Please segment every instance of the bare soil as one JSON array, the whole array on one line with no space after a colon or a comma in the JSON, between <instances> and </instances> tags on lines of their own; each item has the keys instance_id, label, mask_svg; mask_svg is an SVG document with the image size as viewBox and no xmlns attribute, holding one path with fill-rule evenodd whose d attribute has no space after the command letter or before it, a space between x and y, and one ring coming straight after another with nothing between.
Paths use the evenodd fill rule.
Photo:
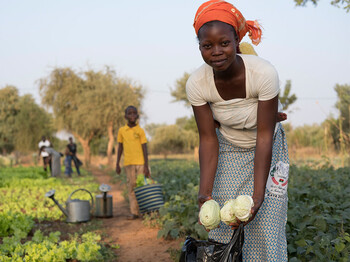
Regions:
<instances>
[{"instance_id":1,"label":"bare soil","mask_svg":"<svg viewBox=\"0 0 350 262\"><path fill-rule=\"evenodd\" d=\"M113 196L113 218L102 218L102 229L105 233L104 241L112 245L118 244L121 247L115 251L118 257L117 262L151 262L155 261L160 262L174 261L170 257L169 249L179 249L182 239L176 240L166 240L157 238L158 228L151 228L143 225L141 218L133 220L127 220L127 216L130 214L128 204L122 195L123 187L120 183L112 184L112 179L107 173L107 172L97 168L93 168L90 170L94 175L99 184L105 183L109 185L113 188L107 193Z\"/></svg>"}]
</instances>

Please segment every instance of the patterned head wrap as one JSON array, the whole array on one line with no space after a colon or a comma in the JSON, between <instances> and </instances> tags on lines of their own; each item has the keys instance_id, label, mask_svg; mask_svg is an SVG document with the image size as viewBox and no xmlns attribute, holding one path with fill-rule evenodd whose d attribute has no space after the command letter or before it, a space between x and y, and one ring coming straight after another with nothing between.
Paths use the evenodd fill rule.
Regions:
<instances>
[{"instance_id":1,"label":"patterned head wrap","mask_svg":"<svg viewBox=\"0 0 350 262\"><path fill-rule=\"evenodd\" d=\"M261 40L262 31L260 26L257 21L246 21L245 19L239 10L231 4L222 0L211 0L202 4L198 9L195 17L193 26L194 26L197 35L200 28L206 23L212 21L220 21L229 24L233 26L239 38L239 43L248 31L253 44L258 45Z\"/></svg>"}]
</instances>

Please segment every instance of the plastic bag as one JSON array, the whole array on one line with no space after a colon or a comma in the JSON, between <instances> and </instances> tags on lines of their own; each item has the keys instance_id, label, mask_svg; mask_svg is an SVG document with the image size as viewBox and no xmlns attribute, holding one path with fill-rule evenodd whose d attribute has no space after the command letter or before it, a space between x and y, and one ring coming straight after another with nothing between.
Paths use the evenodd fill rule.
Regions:
<instances>
[{"instance_id":1,"label":"plastic bag","mask_svg":"<svg viewBox=\"0 0 350 262\"><path fill-rule=\"evenodd\" d=\"M181 254L179 262L242 262L242 251L244 240L244 231L243 224L241 224L238 229L235 230L229 243L225 244L210 240L206 241L200 240L196 240L190 237L187 237L181 251Z\"/></svg>"}]
</instances>

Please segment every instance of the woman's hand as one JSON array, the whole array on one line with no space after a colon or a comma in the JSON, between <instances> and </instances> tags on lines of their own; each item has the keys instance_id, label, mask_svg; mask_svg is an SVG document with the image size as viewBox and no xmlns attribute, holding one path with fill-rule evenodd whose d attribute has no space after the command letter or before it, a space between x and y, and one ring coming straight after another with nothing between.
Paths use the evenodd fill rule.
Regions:
<instances>
[{"instance_id":1,"label":"woman's hand","mask_svg":"<svg viewBox=\"0 0 350 262\"><path fill-rule=\"evenodd\" d=\"M199 210L203 204L207 201L212 199L212 198L211 196L207 196L200 194L198 196L198 202Z\"/></svg>"},{"instance_id":2,"label":"woman's hand","mask_svg":"<svg viewBox=\"0 0 350 262\"><path fill-rule=\"evenodd\" d=\"M252 214L248 221L240 221L238 218L236 223L231 223L230 225L233 230L238 228L241 223L245 224L244 225L244 226L251 222L255 217L262 204L264 200L264 198L262 197L257 197L253 195L252 197L254 202L254 206L251 209L251 214Z\"/></svg>"}]
</instances>

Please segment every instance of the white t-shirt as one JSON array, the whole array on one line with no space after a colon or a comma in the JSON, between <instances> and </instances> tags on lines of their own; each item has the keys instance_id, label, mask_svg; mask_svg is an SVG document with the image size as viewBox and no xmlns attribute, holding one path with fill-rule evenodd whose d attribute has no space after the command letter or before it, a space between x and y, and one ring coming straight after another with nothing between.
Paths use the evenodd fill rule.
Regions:
<instances>
[{"instance_id":1,"label":"white t-shirt","mask_svg":"<svg viewBox=\"0 0 350 262\"><path fill-rule=\"evenodd\" d=\"M242 58L245 66L246 86L246 98L237 98L229 100L222 99L215 86L213 70L209 65L204 64L193 73L188 80L186 86L187 98L193 106L200 106L209 103L214 117L221 125L219 129L225 138L233 144L245 148L250 148L256 146L257 124L257 113L258 101L264 101L269 100L278 95L280 90L279 85L279 80L277 72L273 65L261 58L254 55L247 55L239 54Z\"/></svg>"},{"instance_id":2,"label":"white t-shirt","mask_svg":"<svg viewBox=\"0 0 350 262\"><path fill-rule=\"evenodd\" d=\"M50 142L47 140L43 141L41 140L38 145L39 149L43 146L50 147ZM49 155L47 152L43 151L41 151L41 156L44 157L48 157Z\"/></svg>"}]
</instances>

